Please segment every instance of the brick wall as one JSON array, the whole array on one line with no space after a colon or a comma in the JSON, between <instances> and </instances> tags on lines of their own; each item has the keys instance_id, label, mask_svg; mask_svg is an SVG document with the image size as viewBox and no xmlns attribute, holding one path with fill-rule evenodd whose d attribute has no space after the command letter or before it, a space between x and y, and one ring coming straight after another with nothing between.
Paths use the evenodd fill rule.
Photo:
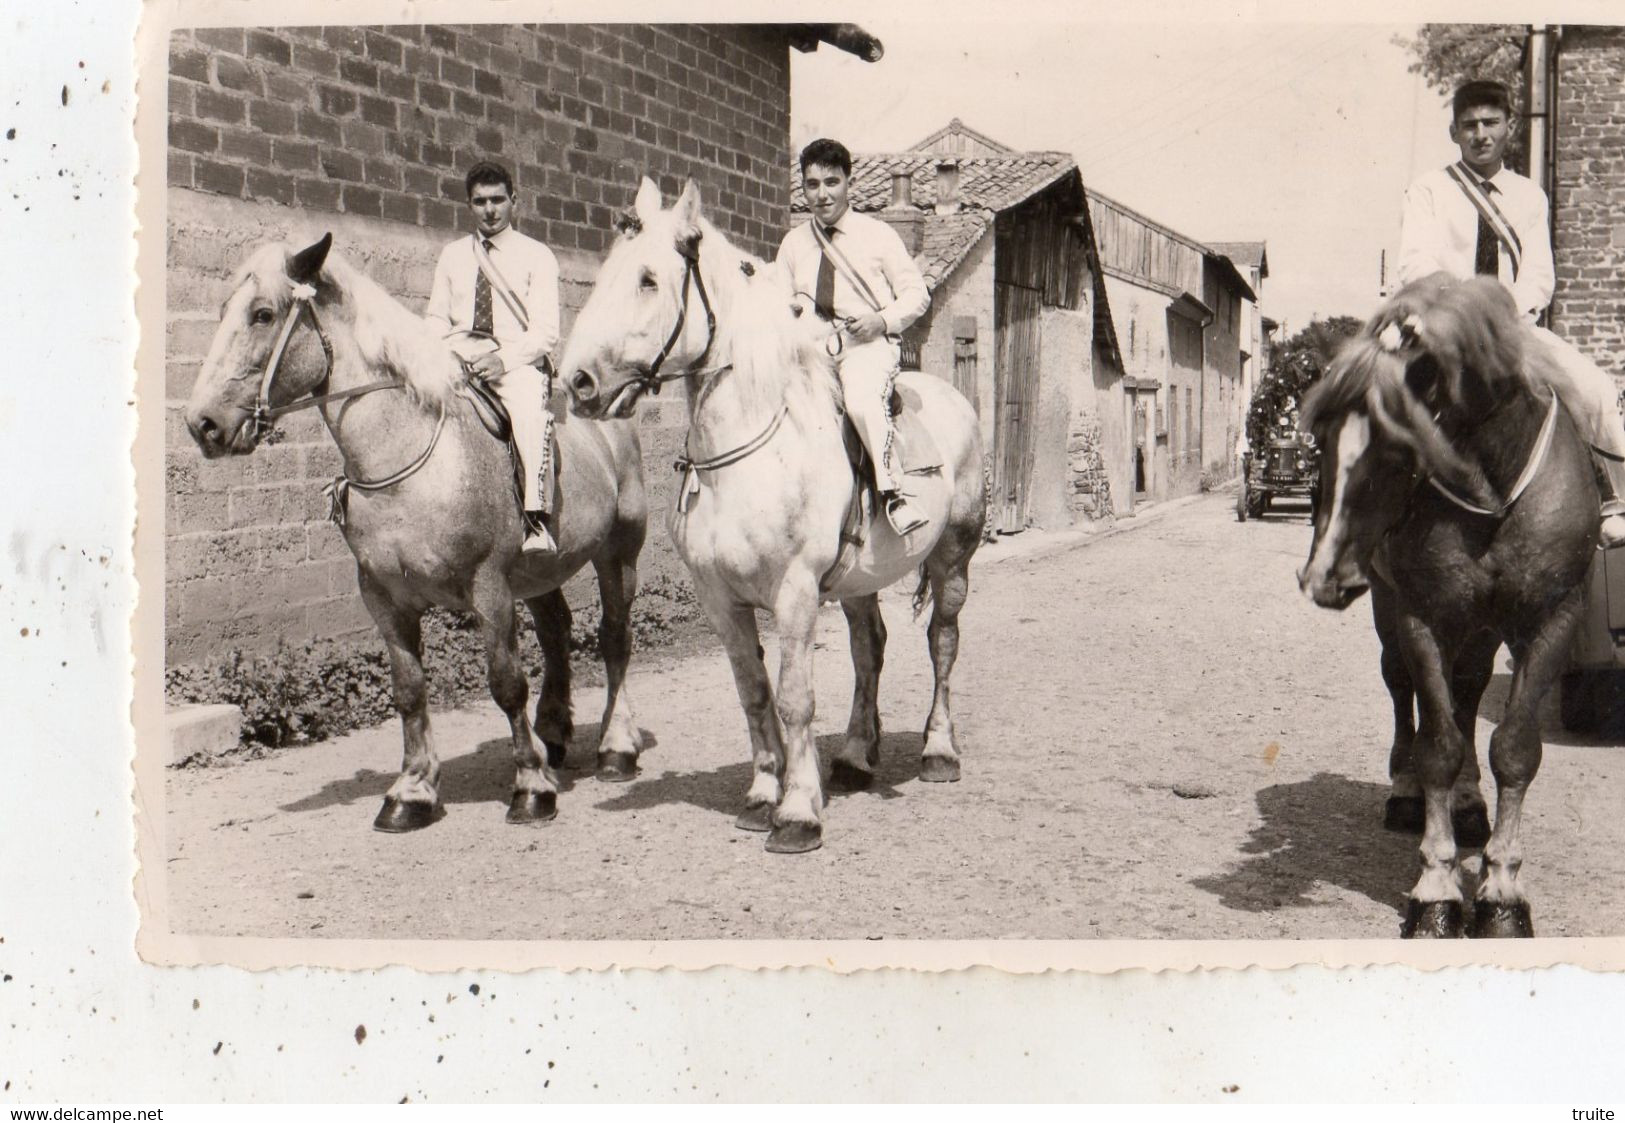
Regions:
<instances>
[{"instance_id":1,"label":"brick wall","mask_svg":"<svg viewBox=\"0 0 1625 1123\"><path fill-rule=\"evenodd\" d=\"M1557 273L1552 325L1559 333L1617 377L1625 375L1625 247L1625 28L1565 26L1558 55L1554 248Z\"/></svg>"},{"instance_id":2,"label":"brick wall","mask_svg":"<svg viewBox=\"0 0 1625 1123\"><path fill-rule=\"evenodd\" d=\"M652 173L670 198L689 175L701 184L710 217L741 247L770 256L788 219L789 183L781 171L788 142L788 49L781 33L764 27L490 27L187 30L171 43L166 355L166 656L171 663L196 660L225 647L265 647L284 637L367 635L372 629L355 593L354 563L326 516L319 488L339 470L337 454L314 413L291 414L281 426L285 439L248 457L204 463L178 417L208 344L231 273L248 251L264 241L311 239L330 229L343 253L416 311L425 304L438 250L455 232L470 229L460 172L487 154L504 161L516 175L521 230L548 243L560 259L564 330L586 298L614 213L630 201L640 175ZM640 418L652 520L642 568L646 578L681 572L662 526L672 487L668 467L681 439L681 403L647 404Z\"/></svg>"},{"instance_id":3,"label":"brick wall","mask_svg":"<svg viewBox=\"0 0 1625 1123\"><path fill-rule=\"evenodd\" d=\"M670 196L691 175L705 189L723 231L754 253L770 255L788 221L789 185L783 173L789 126L789 50L782 31L771 27L679 25L487 25L191 30L176 33L171 44L169 185L419 225L440 231L471 230L460 175L479 158L501 159L515 175L521 204L534 218L527 231L552 247L603 251L615 211L630 202L639 174L652 174Z\"/></svg>"}]
</instances>

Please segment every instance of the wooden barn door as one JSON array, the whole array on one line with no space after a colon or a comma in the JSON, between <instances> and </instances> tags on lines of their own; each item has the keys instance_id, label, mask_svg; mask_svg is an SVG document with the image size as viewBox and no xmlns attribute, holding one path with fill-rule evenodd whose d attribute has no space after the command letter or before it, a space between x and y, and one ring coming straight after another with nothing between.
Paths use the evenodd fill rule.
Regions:
<instances>
[{"instance_id":1,"label":"wooden barn door","mask_svg":"<svg viewBox=\"0 0 1625 1123\"><path fill-rule=\"evenodd\" d=\"M1001 533L1017 533L1027 525L1037 423L1040 349L1039 327L1043 293L1038 289L1003 282L995 284L995 326L996 330L994 488L995 527Z\"/></svg>"}]
</instances>

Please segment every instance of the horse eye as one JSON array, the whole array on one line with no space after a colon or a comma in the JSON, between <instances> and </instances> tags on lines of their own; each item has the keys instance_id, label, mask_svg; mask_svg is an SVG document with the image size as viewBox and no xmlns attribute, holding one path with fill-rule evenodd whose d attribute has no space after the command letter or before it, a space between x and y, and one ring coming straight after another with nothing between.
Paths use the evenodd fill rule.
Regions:
<instances>
[{"instance_id":1,"label":"horse eye","mask_svg":"<svg viewBox=\"0 0 1625 1123\"><path fill-rule=\"evenodd\" d=\"M251 318L251 322L256 325L266 325L271 323L274 318L272 311L267 308L258 308L253 311Z\"/></svg>"},{"instance_id":2,"label":"horse eye","mask_svg":"<svg viewBox=\"0 0 1625 1123\"><path fill-rule=\"evenodd\" d=\"M655 277L651 271L645 269L640 276L640 288L644 290L653 291L657 289L657 283Z\"/></svg>"}]
</instances>

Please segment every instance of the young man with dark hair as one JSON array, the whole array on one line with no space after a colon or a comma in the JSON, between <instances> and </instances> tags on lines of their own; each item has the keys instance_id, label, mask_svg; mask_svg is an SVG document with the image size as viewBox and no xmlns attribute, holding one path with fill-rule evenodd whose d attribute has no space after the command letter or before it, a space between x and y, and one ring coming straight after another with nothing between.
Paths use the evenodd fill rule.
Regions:
<instances>
[{"instance_id":1,"label":"young man with dark hair","mask_svg":"<svg viewBox=\"0 0 1625 1123\"><path fill-rule=\"evenodd\" d=\"M852 162L848 150L837 141L822 138L809 144L800 155L803 190L813 218L788 232L776 256L793 291L811 299L818 315L840 326L841 349L837 359L847 411L875 466L876 480L887 516L900 536L920 528L925 521L901 490L890 461L894 432L890 408L892 382L899 368L901 332L923 314L930 304L925 281L896 232L883 221L851 211L848 199Z\"/></svg>"},{"instance_id":2,"label":"young man with dark hair","mask_svg":"<svg viewBox=\"0 0 1625 1123\"><path fill-rule=\"evenodd\" d=\"M1504 153L1515 128L1509 94L1499 81L1469 81L1453 95L1450 135L1461 151L1460 162L1417 179L1405 196L1397 277L1403 285L1442 271L1462 279L1477 275L1494 276L1509 289L1535 340L1553 357L1551 385L1584 436L1602 457L1599 481L1605 483L1601 540L1608 546L1625 542L1625 504L1619 498L1625 487L1625 428L1619 409L1619 392L1614 380L1573 347L1535 323L1552 299L1555 277L1546 197L1541 187L1503 166Z\"/></svg>"},{"instance_id":3,"label":"young man with dark hair","mask_svg":"<svg viewBox=\"0 0 1625 1123\"><path fill-rule=\"evenodd\" d=\"M551 450L553 418L549 408L552 376L551 353L559 341L559 293L557 260L546 246L516 231L512 224L516 203L512 177L502 165L480 161L468 172L464 184L477 232L446 245L438 260L425 319L448 339L473 370L488 377L510 413L524 477L523 503L530 529L523 547L526 552L551 552L557 549L546 524L553 493Z\"/></svg>"}]
</instances>

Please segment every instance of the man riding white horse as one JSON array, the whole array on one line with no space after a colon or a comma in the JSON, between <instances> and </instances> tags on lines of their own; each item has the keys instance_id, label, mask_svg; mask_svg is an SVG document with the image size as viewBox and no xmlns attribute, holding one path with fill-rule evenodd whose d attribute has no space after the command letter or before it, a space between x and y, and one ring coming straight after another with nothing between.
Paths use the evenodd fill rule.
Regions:
<instances>
[{"instance_id":1,"label":"man riding white horse","mask_svg":"<svg viewBox=\"0 0 1625 1123\"><path fill-rule=\"evenodd\" d=\"M548 406L552 388L551 353L559 341L558 265L547 246L518 232L512 225L515 203L512 177L501 165L481 161L467 173L465 185L477 232L448 244L439 256L425 319L450 342L471 370L488 378L509 412L524 479L523 504L527 522L526 552L554 553L556 545L546 524L555 484L551 453L554 420Z\"/></svg>"},{"instance_id":2,"label":"man riding white horse","mask_svg":"<svg viewBox=\"0 0 1625 1123\"><path fill-rule=\"evenodd\" d=\"M885 513L900 536L924 527L925 517L901 490L891 461L895 432L891 411L892 385L900 365L900 333L928 310L930 297L924 280L897 233L882 221L851 211L848 199L852 161L849 151L837 141L819 138L807 146L799 156L804 192L813 218L785 235L776 258L795 296L811 296L818 316L837 325L836 358L846 409L872 461Z\"/></svg>"},{"instance_id":3,"label":"man riding white horse","mask_svg":"<svg viewBox=\"0 0 1625 1123\"><path fill-rule=\"evenodd\" d=\"M1555 274L1548 221L1548 201L1541 187L1504 166L1503 157L1514 127L1507 88L1495 81L1469 81L1453 94L1450 137L1461 149L1460 163L1424 175L1408 189L1405 199L1397 274L1402 286L1442 272L1462 280L1477 275L1494 276L1510 291L1535 343L1543 347L1553 361L1532 368L1547 380L1593 450L1603 458L1597 476L1603 493L1601 545L1625 544L1625 503L1619 498L1625 481L1625 433L1618 405L1618 389L1613 379L1571 345L1535 323L1553 298Z\"/></svg>"}]
</instances>

